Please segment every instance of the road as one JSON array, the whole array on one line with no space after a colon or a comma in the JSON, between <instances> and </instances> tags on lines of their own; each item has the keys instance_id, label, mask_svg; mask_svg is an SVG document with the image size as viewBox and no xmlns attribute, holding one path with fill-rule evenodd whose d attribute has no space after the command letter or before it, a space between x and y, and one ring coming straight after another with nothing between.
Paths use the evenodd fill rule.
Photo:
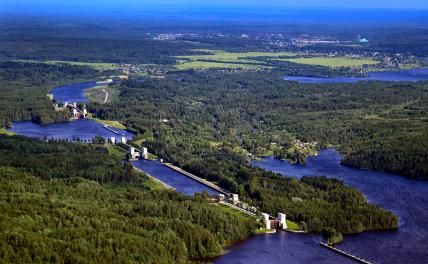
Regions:
<instances>
[{"instance_id":1,"label":"road","mask_svg":"<svg viewBox=\"0 0 428 264\"><path fill-rule=\"evenodd\" d=\"M109 96L109 94L104 88L102 89L105 94L105 98L103 103L105 104L105 102L106 104Z\"/></svg>"}]
</instances>

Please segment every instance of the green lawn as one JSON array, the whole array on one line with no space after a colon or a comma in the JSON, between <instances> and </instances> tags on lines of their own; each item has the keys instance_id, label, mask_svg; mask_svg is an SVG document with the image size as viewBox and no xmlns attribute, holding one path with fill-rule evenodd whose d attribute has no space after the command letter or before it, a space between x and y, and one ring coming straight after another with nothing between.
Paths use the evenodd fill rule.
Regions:
<instances>
[{"instance_id":1,"label":"green lawn","mask_svg":"<svg viewBox=\"0 0 428 264\"><path fill-rule=\"evenodd\" d=\"M220 203L219 208L223 209L223 210L235 215L244 219L248 219L253 217L247 214L242 212L242 211L234 209L234 208L221 204Z\"/></svg>"},{"instance_id":2,"label":"green lawn","mask_svg":"<svg viewBox=\"0 0 428 264\"><path fill-rule=\"evenodd\" d=\"M116 159L121 160L126 159L127 152L126 151L122 149L117 146L113 145L112 145L107 148L108 149L108 153L116 158Z\"/></svg>"},{"instance_id":3,"label":"green lawn","mask_svg":"<svg viewBox=\"0 0 428 264\"><path fill-rule=\"evenodd\" d=\"M9 135L9 136L16 135L16 133L9 131L8 130L4 128L0 128L0 134Z\"/></svg>"},{"instance_id":4,"label":"green lawn","mask_svg":"<svg viewBox=\"0 0 428 264\"><path fill-rule=\"evenodd\" d=\"M287 61L300 64L312 65L316 65L330 67L334 68L341 67L359 67L365 65L373 65L379 63L376 61L368 58L362 59L355 58L339 57L312 57L308 58L291 58L279 59L277 60Z\"/></svg>"},{"instance_id":5,"label":"green lawn","mask_svg":"<svg viewBox=\"0 0 428 264\"><path fill-rule=\"evenodd\" d=\"M289 220L286 220L287 225L288 229L288 230L295 231L300 230L300 228L298 224Z\"/></svg>"},{"instance_id":6,"label":"green lawn","mask_svg":"<svg viewBox=\"0 0 428 264\"><path fill-rule=\"evenodd\" d=\"M103 120L96 118L92 117L92 115L90 114L88 114L87 117L88 118L93 120L98 123L104 124L118 129L126 129L126 127L124 125L117 121L109 120Z\"/></svg>"}]
</instances>

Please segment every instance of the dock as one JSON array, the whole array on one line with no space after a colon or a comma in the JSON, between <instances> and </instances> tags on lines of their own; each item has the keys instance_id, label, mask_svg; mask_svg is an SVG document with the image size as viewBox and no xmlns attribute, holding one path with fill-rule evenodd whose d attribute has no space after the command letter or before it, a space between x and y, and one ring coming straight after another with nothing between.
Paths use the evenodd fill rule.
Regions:
<instances>
[{"instance_id":1,"label":"dock","mask_svg":"<svg viewBox=\"0 0 428 264\"><path fill-rule=\"evenodd\" d=\"M176 171L188 177L205 185L225 195L230 196L231 194L220 187L206 180L201 178L182 169L169 163L163 163L163 165Z\"/></svg>"},{"instance_id":2,"label":"dock","mask_svg":"<svg viewBox=\"0 0 428 264\"><path fill-rule=\"evenodd\" d=\"M110 127L106 125L103 125L104 128L117 135L123 136L125 135L114 130Z\"/></svg>"},{"instance_id":3,"label":"dock","mask_svg":"<svg viewBox=\"0 0 428 264\"><path fill-rule=\"evenodd\" d=\"M363 259L352 254L339 249L331 246L325 243L321 242L320 241L320 245L333 251L349 258L354 260L355 261L359 263L368 264L372 264L372 262Z\"/></svg>"}]
</instances>

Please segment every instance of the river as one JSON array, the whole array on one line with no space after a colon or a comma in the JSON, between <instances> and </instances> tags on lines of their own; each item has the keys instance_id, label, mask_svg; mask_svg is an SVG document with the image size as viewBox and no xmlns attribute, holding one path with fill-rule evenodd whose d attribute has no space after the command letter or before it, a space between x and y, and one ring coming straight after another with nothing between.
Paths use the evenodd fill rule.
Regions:
<instances>
[{"instance_id":1,"label":"river","mask_svg":"<svg viewBox=\"0 0 428 264\"><path fill-rule=\"evenodd\" d=\"M56 87L51 90L51 94L53 94L54 98L57 102L70 102L68 103L77 102L89 102L84 94L84 90L97 86L98 85L94 82L83 82L85 83L80 83L72 84Z\"/></svg>"},{"instance_id":2,"label":"river","mask_svg":"<svg viewBox=\"0 0 428 264\"><path fill-rule=\"evenodd\" d=\"M396 175L352 168L341 165L339 153L331 148L320 152L318 156L309 157L306 165L295 165L269 157L261 161L254 161L253 165L289 176L299 178L305 175L323 175L343 180L347 184L362 191L371 202L393 211L399 216L399 230L394 232L366 232L358 235L346 236L344 242L339 246L363 258L379 263L428 263L428 182L413 180ZM348 259L319 246L318 242L322 240L319 234L293 234L280 231L275 234L270 234L254 236L243 242L236 244L229 248L230 252L216 259L214 263L346 263L354 263ZM90 120L81 119L72 122L48 125L43 127L30 122L15 122L10 130L22 135L41 138L78 139L88 140L97 135L105 137L118 136L103 128L102 125ZM153 176L159 178L183 193L192 194L208 188L156 162L139 161L133 164L141 168ZM79 102L86 102L83 90L95 86L95 83L85 83L54 88L52 92L56 101ZM129 140L132 134L121 130ZM215 191L207 189L212 195Z\"/></svg>"},{"instance_id":3,"label":"river","mask_svg":"<svg viewBox=\"0 0 428 264\"><path fill-rule=\"evenodd\" d=\"M127 131L114 128L111 128L122 135L118 135L108 130L101 124L89 119L79 119L69 122L59 123L42 126L31 121L17 122L13 122L12 127L8 130L18 134L33 138L46 139L57 139L73 141L81 140L82 141L88 141L92 139L96 136L100 136L107 139L114 137L118 140L120 140L123 134L127 140L132 139L133 134Z\"/></svg>"},{"instance_id":4,"label":"river","mask_svg":"<svg viewBox=\"0 0 428 264\"><path fill-rule=\"evenodd\" d=\"M361 81L382 81L405 82L413 82L417 81L428 80L428 68L422 68L420 69L414 69L391 71L371 72L367 73L368 77L335 77L327 78L319 77L297 76L283 76L283 80L293 81L297 81L303 83L355 83Z\"/></svg>"},{"instance_id":5,"label":"river","mask_svg":"<svg viewBox=\"0 0 428 264\"><path fill-rule=\"evenodd\" d=\"M332 149L321 150L318 156L309 157L306 165L293 165L288 162L269 157L261 161L253 161L253 165L285 175L297 178L307 175L318 176L323 175L342 180L348 185L356 188L365 194L369 202L377 204L397 214L399 218L399 231L383 232L366 232L356 235L346 236L344 241L339 247L359 256L377 263L428 263L428 182L410 179L397 175L353 168L345 166L340 164L341 156L336 150ZM300 235L284 234L281 233L264 238L255 238L231 248L231 253L220 257L216 263L344 263L347 259L320 247L317 242L321 237L314 235ZM254 252L262 251L260 256Z\"/></svg>"}]
</instances>

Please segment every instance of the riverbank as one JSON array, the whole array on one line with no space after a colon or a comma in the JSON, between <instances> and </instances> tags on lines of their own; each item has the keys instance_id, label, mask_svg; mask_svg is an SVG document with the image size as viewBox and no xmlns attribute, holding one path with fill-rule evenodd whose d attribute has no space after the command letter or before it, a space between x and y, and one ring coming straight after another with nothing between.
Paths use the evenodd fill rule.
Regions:
<instances>
[{"instance_id":1,"label":"riverbank","mask_svg":"<svg viewBox=\"0 0 428 264\"><path fill-rule=\"evenodd\" d=\"M16 135L16 133L8 130L4 128L0 128L0 134L2 134L10 136Z\"/></svg>"},{"instance_id":2,"label":"riverbank","mask_svg":"<svg viewBox=\"0 0 428 264\"><path fill-rule=\"evenodd\" d=\"M98 123L110 126L114 128L116 128L121 130L125 130L128 128L118 121L110 120L104 120L93 117L94 116L90 113L85 117L88 119L90 119Z\"/></svg>"}]
</instances>

